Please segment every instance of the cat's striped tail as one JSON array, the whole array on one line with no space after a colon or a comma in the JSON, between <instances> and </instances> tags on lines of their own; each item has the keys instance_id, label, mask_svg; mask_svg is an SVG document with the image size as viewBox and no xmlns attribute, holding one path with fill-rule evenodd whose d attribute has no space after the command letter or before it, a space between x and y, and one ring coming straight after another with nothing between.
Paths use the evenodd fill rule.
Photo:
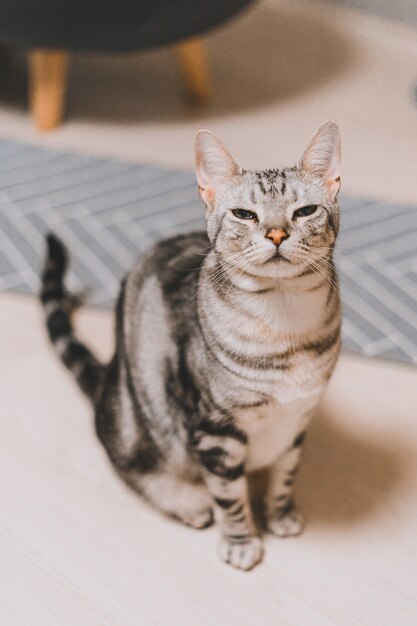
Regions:
<instances>
[{"instance_id":1,"label":"cat's striped tail","mask_svg":"<svg viewBox=\"0 0 417 626\"><path fill-rule=\"evenodd\" d=\"M72 314L81 301L65 289L64 279L68 262L66 250L61 241L53 234L48 234L46 238L47 244L47 254L42 275L42 283L40 297L45 313L45 320L49 337L59 357L74 376L82 390L94 403L97 399L102 385L105 368L85 345L76 338L72 323Z\"/></svg>"}]
</instances>

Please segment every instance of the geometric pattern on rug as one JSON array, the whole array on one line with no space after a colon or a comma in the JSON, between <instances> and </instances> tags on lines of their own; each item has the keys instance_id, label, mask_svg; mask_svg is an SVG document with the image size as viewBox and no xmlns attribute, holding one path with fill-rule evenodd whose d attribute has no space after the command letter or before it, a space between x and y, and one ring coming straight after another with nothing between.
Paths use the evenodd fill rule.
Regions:
<instances>
[{"instance_id":1,"label":"geometric pattern on rug","mask_svg":"<svg viewBox=\"0 0 417 626\"><path fill-rule=\"evenodd\" d=\"M73 289L88 291L88 303L99 306L113 306L121 278L143 252L159 239L178 233L203 227L203 209L197 194L194 173L144 164L133 164L115 160L61 152L13 140L0 139L0 290L36 293L39 285L38 275L44 248L43 235L50 229L62 237L71 251L72 263L69 279ZM343 349L372 357L388 358L417 364L417 206L405 206L341 194L342 224L336 256L344 308Z\"/></svg>"}]
</instances>

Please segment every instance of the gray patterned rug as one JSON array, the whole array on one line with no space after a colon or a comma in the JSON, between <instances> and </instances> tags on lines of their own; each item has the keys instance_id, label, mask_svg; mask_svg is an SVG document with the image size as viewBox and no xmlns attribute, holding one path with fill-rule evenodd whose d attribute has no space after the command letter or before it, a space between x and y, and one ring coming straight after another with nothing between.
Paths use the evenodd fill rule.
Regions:
<instances>
[{"instance_id":1,"label":"gray patterned rug","mask_svg":"<svg viewBox=\"0 0 417 626\"><path fill-rule=\"evenodd\" d=\"M136 258L154 242L172 234L198 228L203 225L203 214L193 173L59 152L10 140L0 140L0 290L37 291L40 262L44 250L43 235L50 228L64 239L73 254L72 286L76 289L88 288L90 304L111 306L117 293L119 280ZM345 350L375 356L417 363L417 206L400 206L343 195L341 199L343 219L337 261L340 274L345 315L343 332Z\"/></svg>"}]
</instances>

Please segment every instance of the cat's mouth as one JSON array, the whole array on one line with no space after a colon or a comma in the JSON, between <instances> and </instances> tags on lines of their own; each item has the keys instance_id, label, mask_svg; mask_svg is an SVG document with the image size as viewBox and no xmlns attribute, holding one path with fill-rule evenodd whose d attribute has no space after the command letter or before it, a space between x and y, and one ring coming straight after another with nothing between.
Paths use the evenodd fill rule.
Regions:
<instances>
[{"instance_id":1,"label":"cat's mouth","mask_svg":"<svg viewBox=\"0 0 417 626\"><path fill-rule=\"evenodd\" d=\"M264 263L277 262L285 262L290 263L291 261L286 257L278 250Z\"/></svg>"}]
</instances>

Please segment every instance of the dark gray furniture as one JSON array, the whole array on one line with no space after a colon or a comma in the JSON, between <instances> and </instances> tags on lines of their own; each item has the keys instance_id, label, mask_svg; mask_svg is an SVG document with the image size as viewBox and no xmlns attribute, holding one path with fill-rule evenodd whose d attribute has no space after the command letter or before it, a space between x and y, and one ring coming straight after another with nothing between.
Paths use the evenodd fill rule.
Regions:
<instances>
[{"instance_id":1,"label":"dark gray furniture","mask_svg":"<svg viewBox=\"0 0 417 626\"><path fill-rule=\"evenodd\" d=\"M38 126L45 129L55 127L61 119L65 89L68 55L70 51L129 51L178 42L177 56L187 89L196 100L204 100L208 95L207 68L204 48L198 36L234 15L253 0L0 0L0 43L28 50L30 54L31 96L33 110Z\"/></svg>"}]
</instances>

